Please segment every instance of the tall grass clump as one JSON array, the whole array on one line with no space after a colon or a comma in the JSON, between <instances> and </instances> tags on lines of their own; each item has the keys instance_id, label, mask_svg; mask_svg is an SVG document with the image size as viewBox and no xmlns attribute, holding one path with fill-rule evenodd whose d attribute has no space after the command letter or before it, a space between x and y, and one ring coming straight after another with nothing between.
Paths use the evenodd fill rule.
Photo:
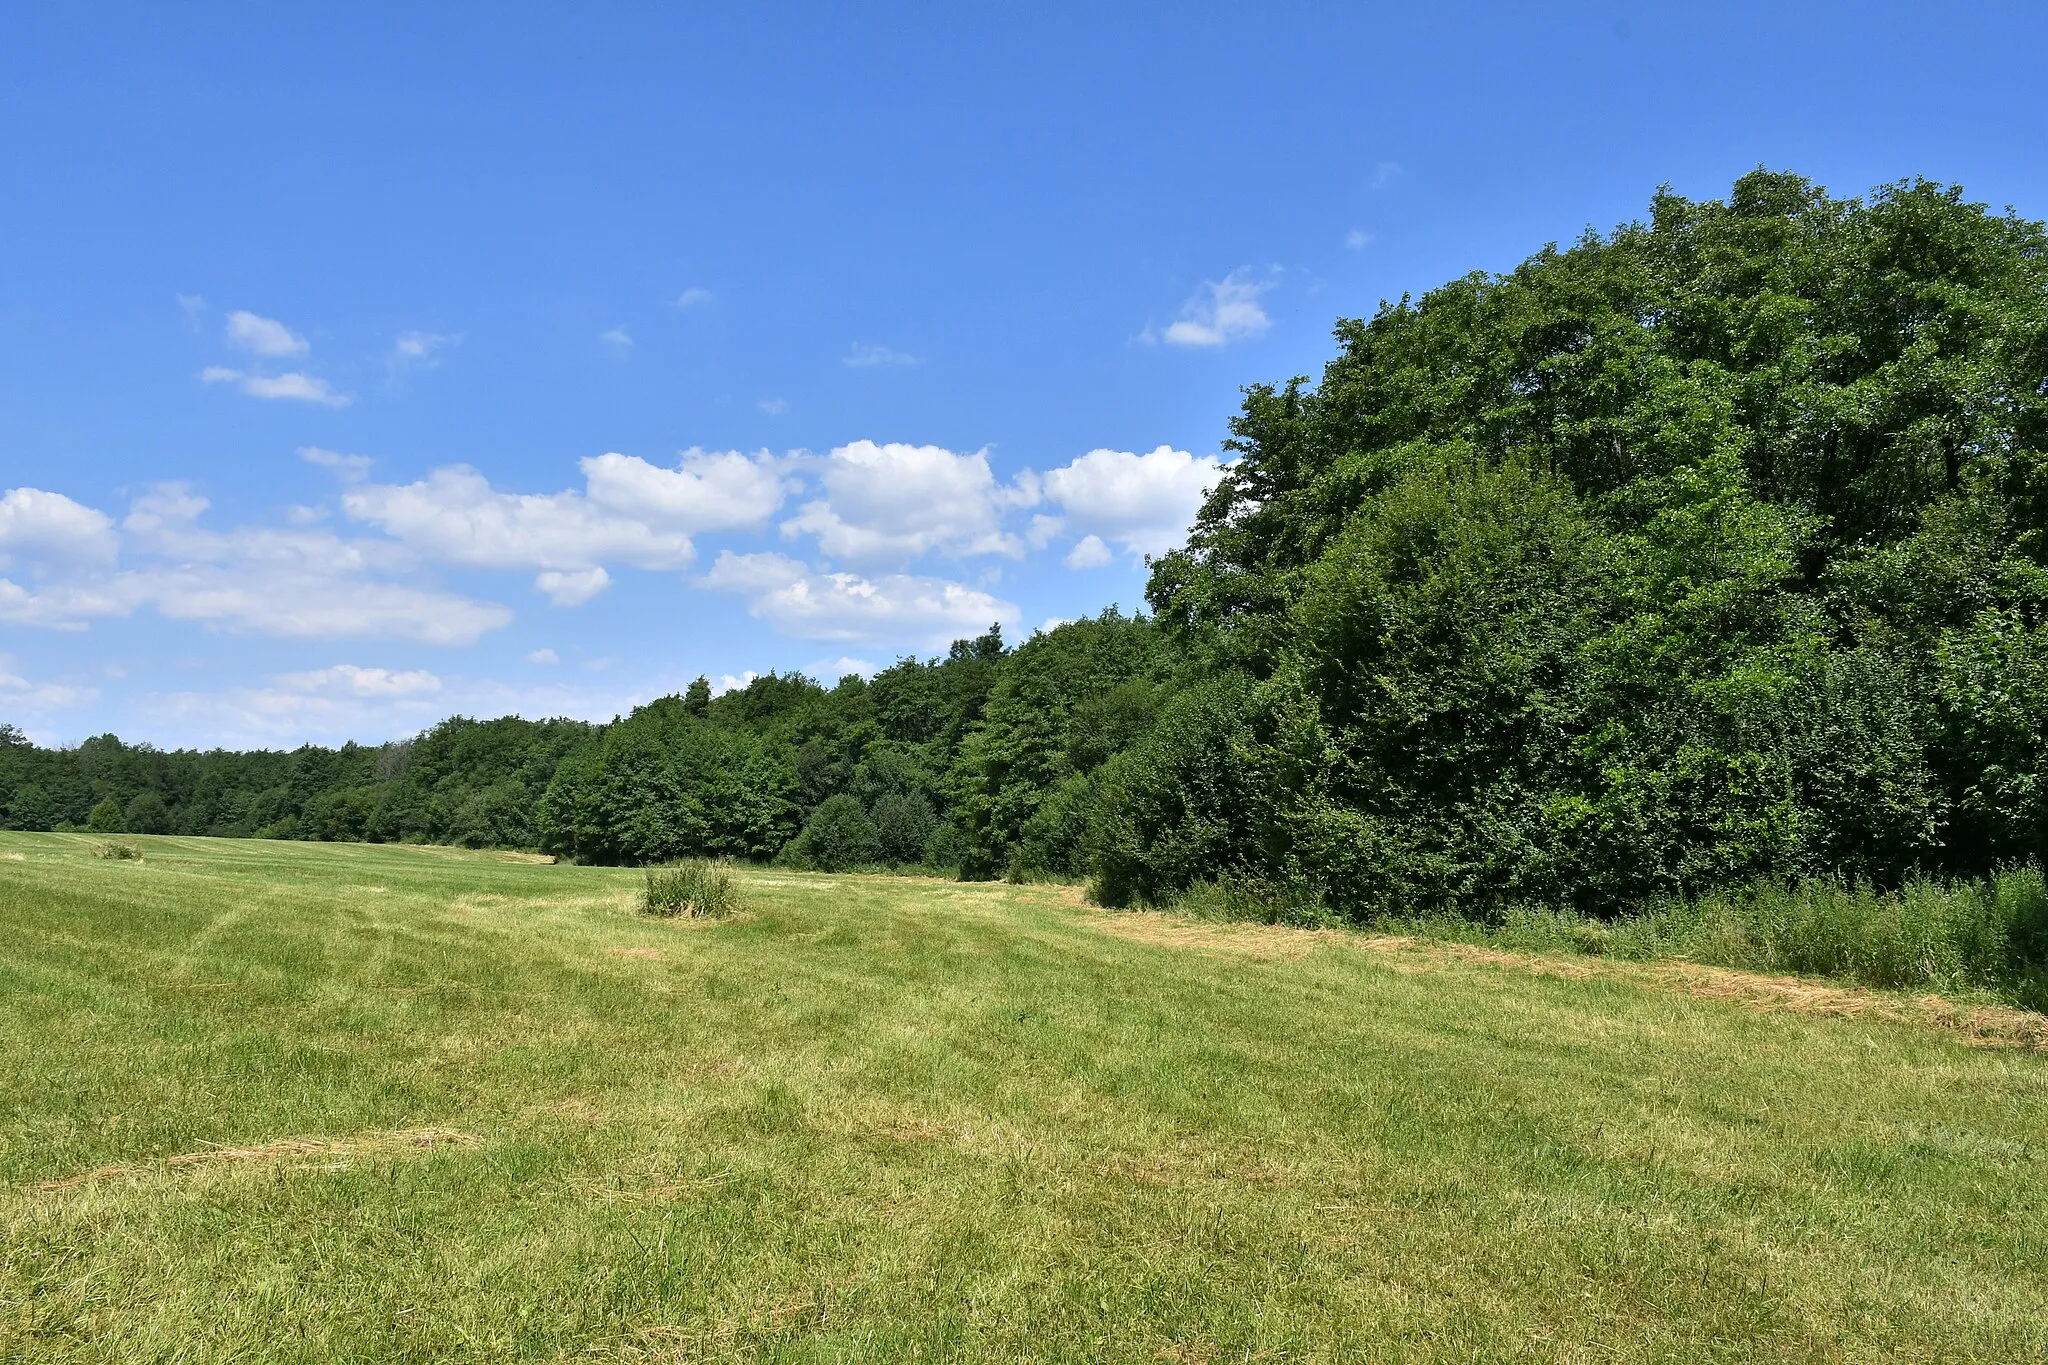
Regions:
<instances>
[{"instance_id":1,"label":"tall grass clump","mask_svg":"<svg viewBox=\"0 0 2048 1365\"><path fill-rule=\"evenodd\" d=\"M642 908L645 913L661 917L724 918L738 913L744 905L738 881L729 864L722 860L691 859L647 870Z\"/></svg>"},{"instance_id":2,"label":"tall grass clump","mask_svg":"<svg viewBox=\"0 0 2048 1365\"><path fill-rule=\"evenodd\" d=\"M1251 922L1309 928L1332 927L1341 922L1312 888L1255 877L1227 874L1216 879L1196 882L1170 903L1172 909L1198 919Z\"/></svg>"},{"instance_id":3,"label":"tall grass clump","mask_svg":"<svg viewBox=\"0 0 2048 1365\"><path fill-rule=\"evenodd\" d=\"M1915 879L1890 892L1833 880L1812 880L1789 886L1767 883L1713 893L1688 902L1666 901L1613 925L1605 946L1611 956L1641 959L1676 957L1737 968L1839 977L1873 987L1992 991L2033 1008L2048 1007L2048 886L2039 867L2022 865L1983 879L1951 883Z\"/></svg>"}]
</instances>

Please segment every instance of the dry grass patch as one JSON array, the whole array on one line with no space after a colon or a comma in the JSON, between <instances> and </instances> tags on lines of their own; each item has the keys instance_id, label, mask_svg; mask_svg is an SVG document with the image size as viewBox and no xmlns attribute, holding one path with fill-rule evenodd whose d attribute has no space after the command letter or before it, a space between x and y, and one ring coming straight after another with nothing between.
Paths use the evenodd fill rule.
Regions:
<instances>
[{"instance_id":1,"label":"dry grass patch","mask_svg":"<svg viewBox=\"0 0 2048 1365\"><path fill-rule=\"evenodd\" d=\"M1637 963L1594 958L1570 958L1404 935L1384 935L1239 922L1205 922L1163 912L1093 912L1088 921L1103 931L1124 940L1158 946L1279 961L1298 960L1323 947L1360 949L1386 957L1396 972L1426 972L1456 965L1484 967L1573 980L1615 979L1752 1009L1834 1017L1867 1017L1952 1031L1974 1045L2048 1051L2048 1017L2009 1006L1958 1003L1930 993L1911 997L1793 977L1777 976L1687 962Z\"/></svg>"},{"instance_id":2,"label":"dry grass patch","mask_svg":"<svg viewBox=\"0 0 2048 1365\"><path fill-rule=\"evenodd\" d=\"M321 1138L288 1138L253 1146L209 1146L196 1151L168 1156L159 1163L109 1165L68 1177L29 1186L31 1193L46 1194L71 1190L114 1179L136 1179L158 1174L241 1164L274 1163L289 1169L302 1169L315 1162L324 1170L354 1159L385 1157L450 1146L473 1148L483 1145L481 1139L452 1128L432 1127L420 1129L365 1134L343 1139Z\"/></svg>"},{"instance_id":3,"label":"dry grass patch","mask_svg":"<svg viewBox=\"0 0 2048 1365\"><path fill-rule=\"evenodd\" d=\"M1244 955L1266 960L1295 960L1306 956L1319 947L1355 943L1358 936L1328 930L1304 929L1244 922L1199 921L1163 912L1139 911L1096 911L1090 918L1104 932L1131 942L1205 952Z\"/></svg>"}]
</instances>

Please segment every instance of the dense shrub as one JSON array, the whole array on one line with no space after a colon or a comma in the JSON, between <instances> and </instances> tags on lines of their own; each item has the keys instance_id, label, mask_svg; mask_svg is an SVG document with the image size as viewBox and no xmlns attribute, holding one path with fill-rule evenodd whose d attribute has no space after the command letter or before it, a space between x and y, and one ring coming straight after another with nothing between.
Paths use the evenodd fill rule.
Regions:
<instances>
[{"instance_id":1,"label":"dense shrub","mask_svg":"<svg viewBox=\"0 0 2048 1365\"><path fill-rule=\"evenodd\" d=\"M90 833L120 833L125 831L122 808L115 798L107 797L96 804L90 812L86 827Z\"/></svg>"},{"instance_id":2,"label":"dense shrub","mask_svg":"<svg viewBox=\"0 0 2048 1365\"><path fill-rule=\"evenodd\" d=\"M876 798L870 816L876 833L876 844L879 860L893 864L913 864L922 862L927 843L938 823L929 802L923 795L914 793L889 793Z\"/></svg>"},{"instance_id":3,"label":"dense shrub","mask_svg":"<svg viewBox=\"0 0 2048 1365\"><path fill-rule=\"evenodd\" d=\"M874 864L883 860L883 845L879 829L857 798L849 793L840 793L826 799L812 815L791 848L791 862L831 873Z\"/></svg>"}]
</instances>

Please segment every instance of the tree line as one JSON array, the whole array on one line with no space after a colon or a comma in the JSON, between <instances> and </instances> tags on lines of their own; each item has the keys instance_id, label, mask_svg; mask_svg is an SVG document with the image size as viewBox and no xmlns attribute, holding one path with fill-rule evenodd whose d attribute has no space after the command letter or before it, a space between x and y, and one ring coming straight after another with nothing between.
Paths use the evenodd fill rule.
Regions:
<instances>
[{"instance_id":1,"label":"tree line","mask_svg":"<svg viewBox=\"0 0 2048 1365\"><path fill-rule=\"evenodd\" d=\"M1152 564L1146 616L1109 612L1006 646L999 631L829 688L801 676L770 676L714 699L703 682L610 723L451 720L404 744L273 753L164 753L102 737L63 752L0 744L0 796L14 828L114 823L136 830L505 845L612 864L711 854L818 866L917 865L969 877L1087 876L1108 904L1169 902L1194 883L1234 877L1343 917L1542 904L1598 915L1763 880L1965 878L2041 858L2048 847L2048 232L1922 180L1839 199L1794 174L1757 171L1718 201L1658 193L1645 220L1540 251L1508 274L1475 273L1336 327L1337 352L1319 379L1250 387L1227 444L1236 456L1182 546Z\"/></svg>"}]
</instances>

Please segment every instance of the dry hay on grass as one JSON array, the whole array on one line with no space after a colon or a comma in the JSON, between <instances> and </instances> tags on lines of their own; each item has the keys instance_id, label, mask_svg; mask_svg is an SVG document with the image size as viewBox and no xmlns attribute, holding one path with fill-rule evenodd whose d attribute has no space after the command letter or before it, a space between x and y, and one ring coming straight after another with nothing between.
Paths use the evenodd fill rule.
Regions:
<instances>
[{"instance_id":1,"label":"dry hay on grass","mask_svg":"<svg viewBox=\"0 0 2048 1365\"><path fill-rule=\"evenodd\" d=\"M605 950L610 955L628 958L648 960L660 960L663 956L662 950L650 947L610 947Z\"/></svg>"},{"instance_id":2,"label":"dry hay on grass","mask_svg":"<svg viewBox=\"0 0 2048 1365\"><path fill-rule=\"evenodd\" d=\"M737 1173L731 1168L700 1176L687 1176L662 1170L658 1165L641 1170L571 1175L564 1183L580 1196L612 1206L670 1205L691 1202L722 1187L736 1178Z\"/></svg>"},{"instance_id":3,"label":"dry hay on grass","mask_svg":"<svg viewBox=\"0 0 2048 1365\"><path fill-rule=\"evenodd\" d=\"M1215 922L1150 911L1097 912L1093 917L1098 927L1118 938L1150 945L1246 956L1267 960L1291 960L1304 957L1319 947L1356 942L1356 936L1329 930L1295 928L1246 922Z\"/></svg>"},{"instance_id":4,"label":"dry hay on grass","mask_svg":"<svg viewBox=\"0 0 2048 1365\"><path fill-rule=\"evenodd\" d=\"M111 1165L28 1187L34 1193L62 1192L109 1180L256 1163L275 1163L294 1169L335 1169L355 1159L393 1156L449 1146L472 1148L482 1145L480 1139L452 1128L434 1127L365 1134L347 1138L288 1138L254 1146L238 1147L211 1145L196 1151L173 1155L154 1165Z\"/></svg>"},{"instance_id":5,"label":"dry hay on grass","mask_svg":"<svg viewBox=\"0 0 2048 1365\"><path fill-rule=\"evenodd\" d=\"M1785 976L1764 974L1682 961L1639 963L1515 952L1477 945L1397 936L1247 923L1198 921L1161 912L1095 912L1090 918L1101 930L1129 941L1272 960L1296 960L1321 947L1361 949L1387 957L1395 971L1418 972L1465 964L1577 980L1600 978L1616 979L1753 1009L1839 1017L1867 1017L1944 1029L1976 1045L2048 1051L2048 1018L2023 1009L1994 1005L1963 1005L1932 994L1909 997Z\"/></svg>"}]
</instances>

